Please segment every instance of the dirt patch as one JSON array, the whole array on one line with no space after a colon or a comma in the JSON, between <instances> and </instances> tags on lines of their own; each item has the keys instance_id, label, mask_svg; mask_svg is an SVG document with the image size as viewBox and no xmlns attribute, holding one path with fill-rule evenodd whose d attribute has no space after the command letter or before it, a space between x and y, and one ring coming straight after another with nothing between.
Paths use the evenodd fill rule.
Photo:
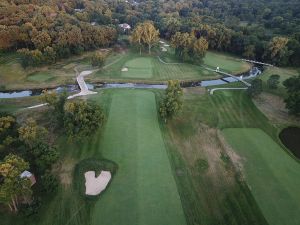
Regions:
<instances>
[{"instance_id":1,"label":"dirt patch","mask_svg":"<svg viewBox=\"0 0 300 225\"><path fill-rule=\"evenodd\" d=\"M283 144L299 159L300 159L300 140L299 142L300 134L300 128L298 127L290 127L283 129L279 135L279 137Z\"/></svg>"},{"instance_id":2,"label":"dirt patch","mask_svg":"<svg viewBox=\"0 0 300 225\"><path fill-rule=\"evenodd\" d=\"M266 117L272 121L275 124L281 123L286 124L300 124L300 119L292 116L288 114L288 110L285 107L284 99L281 97L268 93L263 93L253 100L253 101L257 108L266 115Z\"/></svg>"},{"instance_id":3,"label":"dirt patch","mask_svg":"<svg viewBox=\"0 0 300 225\"><path fill-rule=\"evenodd\" d=\"M177 134L172 134L172 139L176 144L182 156L184 157L193 176L204 176L208 177L214 183L214 187L216 187L219 191L226 186L230 186L234 181L234 176L235 172L233 168L225 164L221 157L225 150L224 149L229 149L228 146L224 147L223 142L219 141L218 130L214 128L210 128L204 125L200 125L198 129L195 134L181 141ZM239 162L240 160L238 156L230 152L234 160ZM199 162L201 162L201 168L199 171ZM206 164L204 161L207 161L207 166ZM205 170L203 169L205 164ZM172 130L177 130L175 129L169 129ZM228 152L226 150L225 154Z\"/></svg>"},{"instance_id":4,"label":"dirt patch","mask_svg":"<svg viewBox=\"0 0 300 225\"><path fill-rule=\"evenodd\" d=\"M53 168L53 172L58 175L60 181L62 185L66 188L68 188L72 183L72 177L74 168L76 163L75 159L70 158L66 158L58 162Z\"/></svg>"}]
</instances>

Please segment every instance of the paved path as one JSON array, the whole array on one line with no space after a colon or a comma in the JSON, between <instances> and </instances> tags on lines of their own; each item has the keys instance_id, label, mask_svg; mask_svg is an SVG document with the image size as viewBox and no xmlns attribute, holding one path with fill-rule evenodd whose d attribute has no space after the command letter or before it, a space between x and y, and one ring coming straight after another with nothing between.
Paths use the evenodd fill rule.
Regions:
<instances>
[{"instance_id":1,"label":"paved path","mask_svg":"<svg viewBox=\"0 0 300 225\"><path fill-rule=\"evenodd\" d=\"M222 74L223 75L229 76L243 83L247 86L249 87L252 85L241 78L237 76L235 76L231 74L215 69L212 69L208 67L202 67L205 68L207 70Z\"/></svg>"},{"instance_id":2,"label":"paved path","mask_svg":"<svg viewBox=\"0 0 300 225\"><path fill-rule=\"evenodd\" d=\"M79 73L76 67L75 69L76 75L76 79L81 91L78 93L70 96L66 99L71 99L76 97L88 95L95 94L97 94L97 92L90 91L87 86L85 82L84 77L90 75L92 73L97 71L98 70L94 70L82 71L79 75ZM46 104L48 103L42 103L44 104L34 105L36 106L26 107L29 109L37 108L48 105Z\"/></svg>"},{"instance_id":3,"label":"paved path","mask_svg":"<svg viewBox=\"0 0 300 225\"><path fill-rule=\"evenodd\" d=\"M243 88L216 88L212 89L209 91L210 95L213 95L214 92L220 90L246 90L249 88L247 87Z\"/></svg>"}]
</instances>

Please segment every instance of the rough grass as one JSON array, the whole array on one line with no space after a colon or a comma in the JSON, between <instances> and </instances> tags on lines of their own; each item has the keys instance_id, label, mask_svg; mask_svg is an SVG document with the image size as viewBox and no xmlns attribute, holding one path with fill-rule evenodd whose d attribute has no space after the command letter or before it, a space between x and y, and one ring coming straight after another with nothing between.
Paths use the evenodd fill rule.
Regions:
<instances>
[{"instance_id":1,"label":"rough grass","mask_svg":"<svg viewBox=\"0 0 300 225\"><path fill-rule=\"evenodd\" d=\"M264 71L260 77L262 79L263 83L263 88L265 92L267 92L278 95L278 96L285 97L286 95L286 91L284 86L283 85L283 81L291 77L299 75L299 68L288 68L270 67L266 67ZM271 75L272 75L275 74L280 75L280 82L277 89L270 89L267 85L267 81Z\"/></svg>"},{"instance_id":2,"label":"rough grass","mask_svg":"<svg viewBox=\"0 0 300 225\"><path fill-rule=\"evenodd\" d=\"M35 72L37 73L30 74L27 78L27 80L37 82L44 82L54 78L51 74L50 72Z\"/></svg>"},{"instance_id":3,"label":"rough grass","mask_svg":"<svg viewBox=\"0 0 300 225\"><path fill-rule=\"evenodd\" d=\"M300 182L299 178L300 174L300 164L288 154L265 133L259 129L245 128L239 129L225 129L223 132L226 138L231 145L240 156L244 158L244 170L246 175L246 179L256 200L267 220L269 224L280 225L284 224L295 225L300 224L299 207L300 209Z\"/></svg>"},{"instance_id":4,"label":"rough grass","mask_svg":"<svg viewBox=\"0 0 300 225\"><path fill-rule=\"evenodd\" d=\"M213 225L218 224L267 224L250 191L247 186L241 179L240 174L236 169L239 163L239 157L230 149L225 145L223 140L216 128L218 124L218 115L213 109L213 105L210 100L210 96L204 93L200 94L194 88L185 92L183 110L174 120L169 122L167 126L164 126L164 135L172 165L188 224L209 224Z\"/></svg>"}]
</instances>

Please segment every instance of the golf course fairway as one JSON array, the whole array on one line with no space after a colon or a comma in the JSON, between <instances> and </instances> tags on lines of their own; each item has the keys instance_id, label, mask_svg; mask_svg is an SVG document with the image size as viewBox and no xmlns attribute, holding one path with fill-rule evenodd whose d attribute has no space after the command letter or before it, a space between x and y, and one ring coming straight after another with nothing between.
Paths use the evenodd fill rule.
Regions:
<instances>
[{"instance_id":1,"label":"golf course fairway","mask_svg":"<svg viewBox=\"0 0 300 225\"><path fill-rule=\"evenodd\" d=\"M91 216L93 225L114 225L118 224L127 225L154 225L161 224L184 225L186 223L178 192L171 168L158 122L155 95L151 91L139 90L115 90L112 94L111 104L107 123L104 132L100 146L103 157L115 161L118 165L118 170L109 187L96 203Z\"/></svg>"},{"instance_id":2,"label":"golf course fairway","mask_svg":"<svg viewBox=\"0 0 300 225\"><path fill-rule=\"evenodd\" d=\"M281 225L285 224L292 225L300 225L300 216L299 212L300 206L300 164L293 158L289 155L265 133L262 130L254 128L229 128L223 130L226 139L236 152L242 157L243 169L245 174L245 178L254 197L270 225Z\"/></svg>"}]
</instances>

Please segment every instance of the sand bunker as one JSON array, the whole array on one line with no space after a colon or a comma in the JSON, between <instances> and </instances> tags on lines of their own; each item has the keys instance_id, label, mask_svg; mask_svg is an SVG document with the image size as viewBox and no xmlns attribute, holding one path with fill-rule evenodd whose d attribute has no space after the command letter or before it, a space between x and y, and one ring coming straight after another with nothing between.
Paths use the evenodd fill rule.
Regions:
<instances>
[{"instance_id":1,"label":"sand bunker","mask_svg":"<svg viewBox=\"0 0 300 225\"><path fill-rule=\"evenodd\" d=\"M125 67L120 70L123 72L127 72L129 70L127 69L129 68Z\"/></svg>"},{"instance_id":2,"label":"sand bunker","mask_svg":"<svg viewBox=\"0 0 300 225\"><path fill-rule=\"evenodd\" d=\"M86 189L86 195L92 195L94 196L99 194L104 190L105 190L111 178L111 173L108 171L101 171L100 175L97 177L95 177L95 171L89 171L85 173L85 177L86 181L85 183Z\"/></svg>"}]
</instances>

